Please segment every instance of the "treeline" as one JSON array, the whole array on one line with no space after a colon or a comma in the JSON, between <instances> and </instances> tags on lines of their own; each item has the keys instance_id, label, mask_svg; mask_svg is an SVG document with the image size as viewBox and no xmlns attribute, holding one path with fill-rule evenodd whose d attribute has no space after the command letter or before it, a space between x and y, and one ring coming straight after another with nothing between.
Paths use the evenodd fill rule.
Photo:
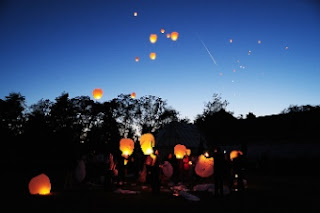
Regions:
<instances>
[{"instance_id":1,"label":"treeline","mask_svg":"<svg viewBox=\"0 0 320 213\"><path fill-rule=\"evenodd\" d=\"M149 95L138 99L131 98L130 94L122 94L112 100L103 103L93 100L87 96L69 98L68 93L63 93L53 101L40 99L37 103L30 106L25 106L25 97L18 93L10 93L4 100L0 99L0 106L1 158L2 162L14 162L18 160L28 161L39 160L43 162L53 160L64 163L77 158L82 154L94 151L119 153L119 142L121 138L126 137L138 141L140 135L149 132L156 134L160 129L170 122L174 121L191 123L188 118L181 118L178 111L172 108L161 98ZM320 106L290 106L279 114L259 117L250 112L244 117L234 117L232 112L227 111L228 102L224 100L218 95L214 94L213 99L206 104L202 113L198 115L193 122L205 136L208 146L212 147L216 145L260 143L282 143L286 142L305 143L319 143L318 125L320 120Z\"/></svg>"}]
</instances>

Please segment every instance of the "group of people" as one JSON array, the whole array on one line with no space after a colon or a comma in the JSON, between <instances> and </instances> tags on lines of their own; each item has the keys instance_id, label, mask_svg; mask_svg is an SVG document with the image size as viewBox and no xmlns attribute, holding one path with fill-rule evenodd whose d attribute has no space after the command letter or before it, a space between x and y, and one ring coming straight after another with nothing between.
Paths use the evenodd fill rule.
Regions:
<instances>
[{"instance_id":1,"label":"group of people","mask_svg":"<svg viewBox=\"0 0 320 213\"><path fill-rule=\"evenodd\" d=\"M126 178L130 173L136 181L141 183L150 185L153 193L157 195L160 191L160 186L170 182L174 184L191 182L190 181L197 176L193 170L196 163L196 157L185 154L184 158L177 159L174 153L169 153L166 157L162 157L159 152L159 150L156 150L152 155L140 156L121 157L115 159L112 153L108 153L105 159L94 160L86 159L86 164L85 166L82 160L82 169L87 171L82 172L82 181L84 178L84 172L87 180L97 177L103 177L103 182L105 189L109 191L113 190L115 186L115 181L119 186L126 181ZM243 183L245 168L243 157L242 154L231 160L218 146L213 149L214 166L213 169L213 179L215 186L215 195L219 196L224 194L224 186L228 186L232 189L238 190L240 191L244 189L244 183ZM166 160L172 168L172 175L169 177L164 174L162 169Z\"/></svg>"}]
</instances>

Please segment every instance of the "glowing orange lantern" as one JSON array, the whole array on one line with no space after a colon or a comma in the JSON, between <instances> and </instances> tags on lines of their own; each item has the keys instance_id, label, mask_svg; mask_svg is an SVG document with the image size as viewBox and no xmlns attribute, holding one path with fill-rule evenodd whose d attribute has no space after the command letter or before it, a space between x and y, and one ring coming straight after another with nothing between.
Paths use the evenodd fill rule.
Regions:
<instances>
[{"instance_id":1,"label":"glowing orange lantern","mask_svg":"<svg viewBox=\"0 0 320 213\"><path fill-rule=\"evenodd\" d=\"M167 38L170 38L171 36L170 32L169 34L168 32L166 35Z\"/></svg>"},{"instance_id":2,"label":"glowing orange lantern","mask_svg":"<svg viewBox=\"0 0 320 213\"><path fill-rule=\"evenodd\" d=\"M163 35L165 33L165 29L162 28L160 31Z\"/></svg>"},{"instance_id":3,"label":"glowing orange lantern","mask_svg":"<svg viewBox=\"0 0 320 213\"><path fill-rule=\"evenodd\" d=\"M150 54L150 58L151 60L155 60L156 58L156 53L155 52L151 52Z\"/></svg>"},{"instance_id":4,"label":"glowing orange lantern","mask_svg":"<svg viewBox=\"0 0 320 213\"><path fill-rule=\"evenodd\" d=\"M189 157L191 154L191 149L186 149L186 153Z\"/></svg>"},{"instance_id":5,"label":"glowing orange lantern","mask_svg":"<svg viewBox=\"0 0 320 213\"><path fill-rule=\"evenodd\" d=\"M136 17L138 14L139 13L135 12L132 14Z\"/></svg>"},{"instance_id":6,"label":"glowing orange lantern","mask_svg":"<svg viewBox=\"0 0 320 213\"><path fill-rule=\"evenodd\" d=\"M50 194L51 189L51 185L49 177L46 174L42 173L30 179L28 186L30 194L34 195L38 194L41 195L45 195Z\"/></svg>"},{"instance_id":7,"label":"glowing orange lantern","mask_svg":"<svg viewBox=\"0 0 320 213\"><path fill-rule=\"evenodd\" d=\"M175 145L174 149L174 153L177 159L182 159L185 155L187 151L186 146L184 145L179 144Z\"/></svg>"},{"instance_id":8,"label":"glowing orange lantern","mask_svg":"<svg viewBox=\"0 0 320 213\"><path fill-rule=\"evenodd\" d=\"M140 59L137 55L137 57L135 57L135 61L138 62L140 61Z\"/></svg>"},{"instance_id":9,"label":"glowing orange lantern","mask_svg":"<svg viewBox=\"0 0 320 213\"><path fill-rule=\"evenodd\" d=\"M176 41L178 39L179 35L179 33L177 32L171 32L171 39L172 41Z\"/></svg>"},{"instance_id":10,"label":"glowing orange lantern","mask_svg":"<svg viewBox=\"0 0 320 213\"><path fill-rule=\"evenodd\" d=\"M154 136L150 133L147 133L143 134L140 138L140 146L144 154L145 155L149 155L153 153L153 148L155 145L155 140Z\"/></svg>"},{"instance_id":11,"label":"glowing orange lantern","mask_svg":"<svg viewBox=\"0 0 320 213\"><path fill-rule=\"evenodd\" d=\"M123 138L120 140L119 147L119 148L122 152L122 156L126 157L126 158L132 154L134 149L134 141L132 139L128 138Z\"/></svg>"},{"instance_id":12,"label":"glowing orange lantern","mask_svg":"<svg viewBox=\"0 0 320 213\"><path fill-rule=\"evenodd\" d=\"M136 93L134 92L131 93L131 98L135 98L136 97Z\"/></svg>"},{"instance_id":13,"label":"glowing orange lantern","mask_svg":"<svg viewBox=\"0 0 320 213\"><path fill-rule=\"evenodd\" d=\"M231 162L235 157L236 159L239 155L243 155L243 153L239 150L232 150L230 153L230 158Z\"/></svg>"},{"instance_id":14,"label":"glowing orange lantern","mask_svg":"<svg viewBox=\"0 0 320 213\"><path fill-rule=\"evenodd\" d=\"M101 99L103 95L103 90L101 88L97 88L93 90L93 97L96 99Z\"/></svg>"},{"instance_id":15,"label":"glowing orange lantern","mask_svg":"<svg viewBox=\"0 0 320 213\"><path fill-rule=\"evenodd\" d=\"M149 39L151 43L156 43L157 39L157 34L150 34L150 35Z\"/></svg>"},{"instance_id":16,"label":"glowing orange lantern","mask_svg":"<svg viewBox=\"0 0 320 213\"><path fill-rule=\"evenodd\" d=\"M200 176L201 177L208 177L212 175L213 173L214 160L213 157L207 157L203 154L201 154L198 158L198 160L196 164L195 169L196 174Z\"/></svg>"}]
</instances>

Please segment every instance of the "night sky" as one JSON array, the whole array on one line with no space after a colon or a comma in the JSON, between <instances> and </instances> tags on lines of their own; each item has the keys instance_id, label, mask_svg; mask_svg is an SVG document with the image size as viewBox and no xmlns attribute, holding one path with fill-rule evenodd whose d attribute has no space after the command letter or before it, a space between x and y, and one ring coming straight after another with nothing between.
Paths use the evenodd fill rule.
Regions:
<instances>
[{"instance_id":1,"label":"night sky","mask_svg":"<svg viewBox=\"0 0 320 213\"><path fill-rule=\"evenodd\" d=\"M258 116L277 114L291 105L320 105L320 6L315 0L215 0L36 0L8 0L0 2L0 98L3 99L12 92L18 92L25 96L27 105L36 103L43 98L53 101L64 92L69 93L70 97L89 96L93 99L92 92L94 88L102 88L104 92L101 102L108 101L120 95L136 92L137 98L148 95L158 96L167 101L168 105L180 112L182 116L193 120L196 115L202 113L206 102L211 101L214 93L220 95L222 99L228 101L227 111L233 112L234 116L245 115L251 112ZM178 40L173 41L165 35L174 31L179 33ZM158 38L156 43L150 43L149 38L150 34L157 34ZM156 52L157 58L153 61L149 57L150 52ZM134 60L137 56L141 59L138 63ZM160 32L161 28L165 29L165 34Z\"/></svg>"}]
</instances>

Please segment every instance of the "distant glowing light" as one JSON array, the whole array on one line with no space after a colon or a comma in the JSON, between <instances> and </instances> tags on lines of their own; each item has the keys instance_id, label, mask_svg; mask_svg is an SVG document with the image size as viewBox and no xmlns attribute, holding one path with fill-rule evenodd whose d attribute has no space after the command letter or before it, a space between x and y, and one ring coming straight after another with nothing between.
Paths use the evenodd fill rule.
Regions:
<instances>
[{"instance_id":1,"label":"distant glowing light","mask_svg":"<svg viewBox=\"0 0 320 213\"><path fill-rule=\"evenodd\" d=\"M251 55L251 50L249 50L248 53L248 55Z\"/></svg>"},{"instance_id":2,"label":"distant glowing light","mask_svg":"<svg viewBox=\"0 0 320 213\"><path fill-rule=\"evenodd\" d=\"M289 47L287 46L286 45L285 50L288 50Z\"/></svg>"},{"instance_id":3,"label":"distant glowing light","mask_svg":"<svg viewBox=\"0 0 320 213\"><path fill-rule=\"evenodd\" d=\"M178 37L179 37L179 33L177 32L171 32L171 40L173 41L177 41Z\"/></svg>"},{"instance_id":4,"label":"distant glowing light","mask_svg":"<svg viewBox=\"0 0 320 213\"><path fill-rule=\"evenodd\" d=\"M229 39L229 43L233 43L233 39Z\"/></svg>"},{"instance_id":5,"label":"distant glowing light","mask_svg":"<svg viewBox=\"0 0 320 213\"><path fill-rule=\"evenodd\" d=\"M131 98L136 98L136 93L134 92L131 93Z\"/></svg>"},{"instance_id":6,"label":"distant glowing light","mask_svg":"<svg viewBox=\"0 0 320 213\"><path fill-rule=\"evenodd\" d=\"M150 55L149 55L151 60L155 60L156 58L156 53L155 52L151 52Z\"/></svg>"},{"instance_id":7,"label":"distant glowing light","mask_svg":"<svg viewBox=\"0 0 320 213\"><path fill-rule=\"evenodd\" d=\"M138 14L139 13L135 12L132 14L136 17Z\"/></svg>"},{"instance_id":8,"label":"distant glowing light","mask_svg":"<svg viewBox=\"0 0 320 213\"><path fill-rule=\"evenodd\" d=\"M95 88L92 93L95 100L96 99L101 99L103 95L103 90L100 88Z\"/></svg>"},{"instance_id":9,"label":"distant glowing light","mask_svg":"<svg viewBox=\"0 0 320 213\"><path fill-rule=\"evenodd\" d=\"M151 43L156 43L157 39L157 34L150 34L150 35L149 39Z\"/></svg>"},{"instance_id":10,"label":"distant glowing light","mask_svg":"<svg viewBox=\"0 0 320 213\"><path fill-rule=\"evenodd\" d=\"M261 40L258 40L258 44L261 44Z\"/></svg>"},{"instance_id":11,"label":"distant glowing light","mask_svg":"<svg viewBox=\"0 0 320 213\"><path fill-rule=\"evenodd\" d=\"M160 31L163 35L165 33L165 29L162 28Z\"/></svg>"},{"instance_id":12,"label":"distant glowing light","mask_svg":"<svg viewBox=\"0 0 320 213\"><path fill-rule=\"evenodd\" d=\"M166 35L167 38L170 38L171 36L170 32L169 34L168 32Z\"/></svg>"},{"instance_id":13,"label":"distant glowing light","mask_svg":"<svg viewBox=\"0 0 320 213\"><path fill-rule=\"evenodd\" d=\"M135 57L135 61L138 62L140 61L140 59L137 55L137 57Z\"/></svg>"}]
</instances>

